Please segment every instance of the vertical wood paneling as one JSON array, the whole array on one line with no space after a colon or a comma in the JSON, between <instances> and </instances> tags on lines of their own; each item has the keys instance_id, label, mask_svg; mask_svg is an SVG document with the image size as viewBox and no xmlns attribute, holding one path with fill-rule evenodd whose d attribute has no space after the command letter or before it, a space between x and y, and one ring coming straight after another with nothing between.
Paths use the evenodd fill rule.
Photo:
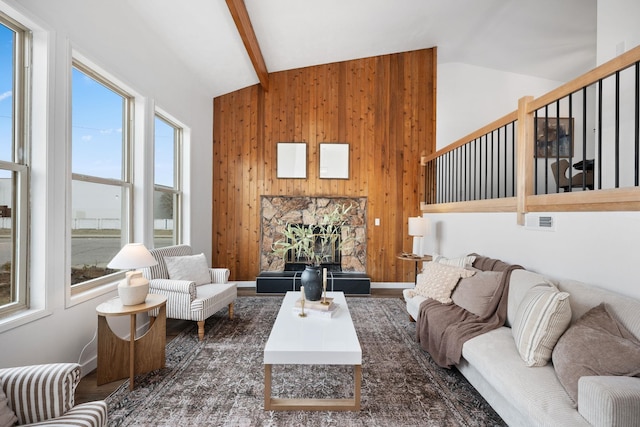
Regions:
<instances>
[{"instance_id":1,"label":"vertical wood paneling","mask_svg":"<svg viewBox=\"0 0 640 427\"><path fill-rule=\"evenodd\" d=\"M428 49L271 73L268 93L256 85L214 99L213 164L213 265L230 267L233 280L253 280L259 272L260 218L260 195L356 196L368 198L367 227L367 271L374 281L412 281L414 264L397 260L396 254L411 249L411 241L407 233L407 217L419 215L424 172L419 165L420 155L433 153L435 141L435 49ZM306 179L276 179L276 146L277 142L306 142L308 158ZM350 144L350 176L348 180L319 179L319 143L345 142ZM374 226L374 218L380 218L381 226Z\"/></svg>"}]
</instances>

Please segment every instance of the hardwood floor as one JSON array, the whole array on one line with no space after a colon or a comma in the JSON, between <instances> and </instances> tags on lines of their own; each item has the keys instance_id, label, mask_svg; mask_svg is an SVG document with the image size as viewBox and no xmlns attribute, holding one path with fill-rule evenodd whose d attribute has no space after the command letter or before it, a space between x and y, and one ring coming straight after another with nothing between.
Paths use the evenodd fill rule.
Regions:
<instances>
[{"instance_id":1,"label":"hardwood floor","mask_svg":"<svg viewBox=\"0 0 640 427\"><path fill-rule=\"evenodd\" d=\"M123 383L125 379L116 381L98 386L97 383L97 374L95 370L83 377L76 390L75 397L75 403L77 404L89 401L104 399ZM173 319L167 319L167 343L175 337L190 323L188 321ZM395 297L402 298L402 289L371 289L371 296L363 296L363 298L372 297L387 298L391 298ZM238 296L256 296L255 288L238 288Z\"/></svg>"}]
</instances>

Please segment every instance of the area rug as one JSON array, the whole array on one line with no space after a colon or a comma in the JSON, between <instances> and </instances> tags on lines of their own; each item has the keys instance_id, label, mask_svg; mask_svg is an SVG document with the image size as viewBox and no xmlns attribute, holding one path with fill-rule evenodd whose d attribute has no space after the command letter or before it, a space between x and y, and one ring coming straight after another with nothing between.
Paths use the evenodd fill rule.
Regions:
<instances>
[{"instance_id":1,"label":"area rug","mask_svg":"<svg viewBox=\"0 0 640 427\"><path fill-rule=\"evenodd\" d=\"M128 380L107 398L110 426L411 426L499 426L506 425L458 371L443 369L435 365L428 353L422 351L415 341L415 324L409 322L402 300L394 298L348 297L347 302L361 345L363 356L360 412L304 411L264 411L264 381L263 350L283 297L266 296L262 297L239 297L235 305L235 318L229 321L224 310L207 320L205 340L198 341L195 326L189 326L168 344L166 368L136 377L136 387L130 393ZM353 396L353 367L287 365L273 366L272 393L273 397L345 398Z\"/></svg>"}]
</instances>

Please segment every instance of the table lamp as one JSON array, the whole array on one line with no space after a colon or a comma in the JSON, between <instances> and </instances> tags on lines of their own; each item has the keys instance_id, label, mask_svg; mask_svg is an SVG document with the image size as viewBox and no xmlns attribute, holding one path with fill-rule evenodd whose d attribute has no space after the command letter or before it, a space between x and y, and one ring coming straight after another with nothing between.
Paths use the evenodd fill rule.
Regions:
<instances>
[{"instance_id":1,"label":"table lamp","mask_svg":"<svg viewBox=\"0 0 640 427\"><path fill-rule=\"evenodd\" d=\"M409 235L413 237L413 254L415 255L422 256L421 242L422 244L421 238L427 234L428 234L427 225L428 227L428 220L423 217L409 217L408 221L408 225Z\"/></svg>"},{"instance_id":2,"label":"table lamp","mask_svg":"<svg viewBox=\"0 0 640 427\"><path fill-rule=\"evenodd\" d=\"M136 268L140 268L149 267L157 264L156 260L142 243L131 243L124 246L115 256L107 266L108 268L117 269L128 269L133 271L127 271L124 279L118 284L118 293L123 305L133 305L142 304L146 299L149 289L149 281L143 277L141 271L135 271Z\"/></svg>"}]
</instances>

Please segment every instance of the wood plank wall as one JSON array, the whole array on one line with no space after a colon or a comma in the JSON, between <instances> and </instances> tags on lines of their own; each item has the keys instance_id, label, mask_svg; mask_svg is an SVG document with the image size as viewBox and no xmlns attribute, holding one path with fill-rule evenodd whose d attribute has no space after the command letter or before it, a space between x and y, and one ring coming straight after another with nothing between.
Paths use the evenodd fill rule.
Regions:
<instances>
[{"instance_id":1,"label":"wood plank wall","mask_svg":"<svg viewBox=\"0 0 640 427\"><path fill-rule=\"evenodd\" d=\"M407 232L407 217L419 215L424 183L424 171L420 164L420 154L430 154L435 150L436 52L435 48L271 73L268 93L257 85L214 98L213 161L213 208L212 265L230 267L232 280L254 280L259 272L260 218L260 195L358 196L368 198L367 227L367 272L374 282L414 281L414 263L395 259L399 252L412 250L412 241ZM319 145L322 141L350 143L350 174L347 180L319 179ZM306 142L308 159L306 179L277 179L276 174L276 146L277 142ZM380 226L374 226L374 218L380 218Z\"/></svg>"}]
</instances>

